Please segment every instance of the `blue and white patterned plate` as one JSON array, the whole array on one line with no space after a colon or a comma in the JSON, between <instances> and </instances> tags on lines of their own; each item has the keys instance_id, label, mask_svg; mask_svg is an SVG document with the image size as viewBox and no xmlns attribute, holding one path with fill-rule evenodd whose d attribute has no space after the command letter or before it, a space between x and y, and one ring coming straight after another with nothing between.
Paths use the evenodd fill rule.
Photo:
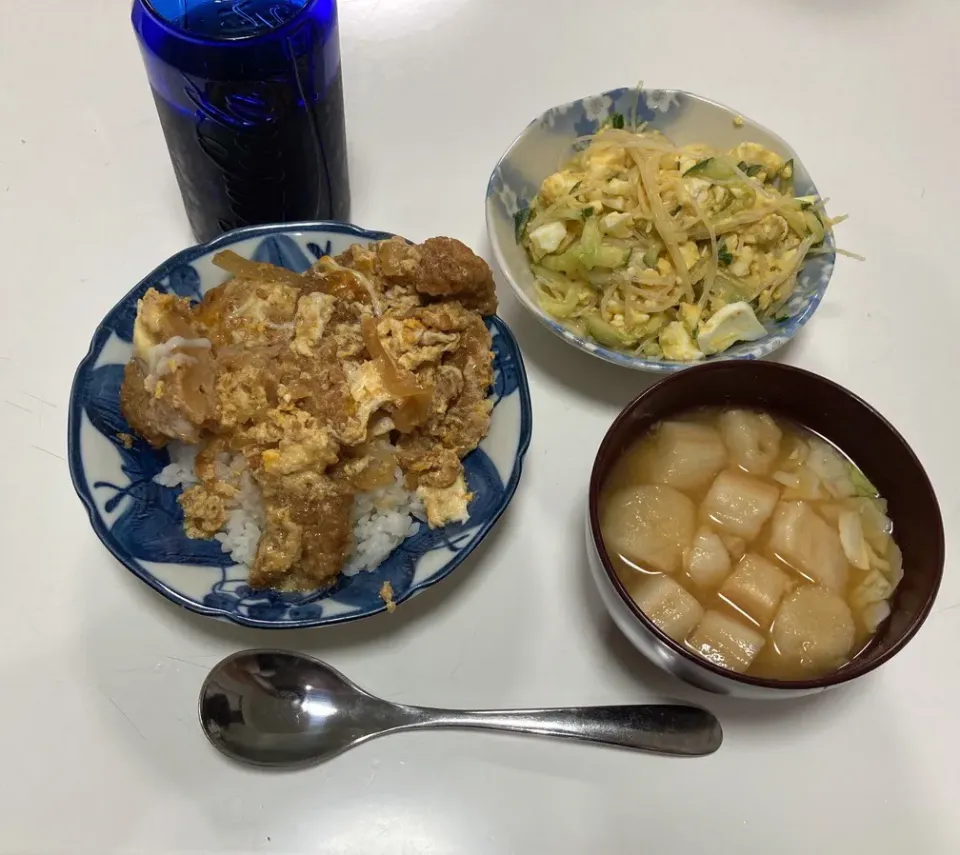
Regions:
<instances>
[{"instance_id":1,"label":"blue and white patterned plate","mask_svg":"<svg viewBox=\"0 0 960 855\"><path fill-rule=\"evenodd\" d=\"M188 539L182 527L183 515L177 500L180 488L162 488L151 479L170 461L166 450L156 450L137 437L128 450L118 435L134 433L120 412L119 395L124 366L132 354L131 338L138 300L150 286L196 300L227 277L211 260L215 252L229 248L246 257L302 272L322 254L339 254L351 244L385 239L391 236L332 221L244 228L173 256L144 279L111 310L95 332L89 351L77 369L70 400L68 451L71 476L97 535L114 556L138 577L173 602L195 612L261 628L313 627L352 620L384 611L385 604L378 594L384 581L390 581L397 604L449 575L488 533L508 505L516 489L532 429L532 410L523 362L516 341L504 322L495 316L487 320L493 338L495 385L492 394L495 401L489 435L464 461L469 489L474 493L468 522L430 531L425 525L396 549L375 571L341 578L334 587L321 593L301 594L251 590L246 583L245 572L213 541Z\"/></svg>"},{"instance_id":2,"label":"blue and white patterned plate","mask_svg":"<svg viewBox=\"0 0 960 855\"><path fill-rule=\"evenodd\" d=\"M543 180L571 156L579 137L594 133L613 112L645 122L650 129L659 130L679 145L704 142L718 148L731 148L746 141L758 143L795 162L795 186L798 195L820 195L796 152L777 135L731 109L685 91L674 90L652 90L621 88L552 108L531 122L504 154L491 174L486 196L487 229L497 263L523 304L549 329L569 343L608 362L640 370L667 373L707 361L762 358L787 343L812 316L823 297L835 266L834 252L810 258L801 270L796 290L783 310L789 317L783 321L766 321L767 336L757 341L737 344L725 351L692 364L636 357L607 348L576 334L542 311L535 296L534 279L526 254L515 237L515 214L535 197ZM743 125L734 125L734 117L744 118ZM827 245L833 249L832 237L828 236Z\"/></svg>"}]
</instances>

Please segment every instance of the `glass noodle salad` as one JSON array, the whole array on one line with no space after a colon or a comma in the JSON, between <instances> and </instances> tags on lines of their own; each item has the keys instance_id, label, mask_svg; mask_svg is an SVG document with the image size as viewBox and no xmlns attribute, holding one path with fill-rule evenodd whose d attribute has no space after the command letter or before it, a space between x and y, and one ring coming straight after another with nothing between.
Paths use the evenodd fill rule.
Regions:
<instances>
[{"instance_id":1,"label":"glass noodle salad","mask_svg":"<svg viewBox=\"0 0 960 855\"><path fill-rule=\"evenodd\" d=\"M806 257L826 251L823 238L845 217L827 218L821 198L794 196L793 162L751 141L722 152L701 143L679 147L656 131L625 129L623 116L615 113L567 164L544 181L530 207L516 214L517 236L531 260L539 303L547 313L579 334L608 347L655 359L693 361L726 349L736 342L761 338L766 334L761 320L781 317Z\"/></svg>"}]
</instances>

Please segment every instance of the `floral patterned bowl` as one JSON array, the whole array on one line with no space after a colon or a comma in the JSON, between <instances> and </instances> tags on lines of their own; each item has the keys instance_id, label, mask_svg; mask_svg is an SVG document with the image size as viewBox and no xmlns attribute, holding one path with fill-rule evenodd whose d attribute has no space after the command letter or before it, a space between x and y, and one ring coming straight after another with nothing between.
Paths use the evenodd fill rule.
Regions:
<instances>
[{"instance_id":1,"label":"floral patterned bowl","mask_svg":"<svg viewBox=\"0 0 960 855\"><path fill-rule=\"evenodd\" d=\"M242 228L171 257L130 291L107 315L94 334L90 349L78 368L71 393L68 435L68 456L73 483L88 512L95 533L114 556L134 574L172 602L197 613L260 628L314 627L357 619L383 611L386 606L379 593L384 582L391 582L394 603L400 603L450 574L486 536L509 503L517 487L532 428L532 411L525 372L518 346L507 326L497 316L486 319L493 338L495 384L492 393L494 404L490 432L477 449L463 460L469 489L474 493L468 522L431 530L425 526L402 543L376 570L338 579L337 585L321 592L291 594L249 588L244 567L234 564L216 541L190 540L183 530L183 513L176 499L181 489L161 487L152 479L170 461L167 450L156 450L135 436L120 412L119 393L125 365L132 355L132 333L138 300L150 286L197 300L227 276L211 263L215 252L228 248L244 256L301 272L323 254L339 254L351 244L386 239L390 234L367 231L343 223L319 222Z\"/></svg>"},{"instance_id":2,"label":"floral patterned bowl","mask_svg":"<svg viewBox=\"0 0 960 855\"><path fill-rule=\"evenodd\" d=\"M735 111L694 94L676 90L653 90L621 88L552 108L533 120L503 155L491 174L486 195L486 223L496 262L523 305L547 327L565 341L608 362L635 369L665 373L705 362L733 359L756 359L770 354L790 340L813 315L823 296L834 269L835 253L826 253L809 259L802 268L796 290L784 308L785 320L765 322L768 335L758 341L741 343L695 364L645 358L613 350L577 334L541 310L534 293L534 279L525 251L516 238L517 213L528 207L544 179L572 154L580 137L594 133L613 112L633 116L681 145L702 142L725 149L747 141L761 143L786 159L793 158L797 196L818 194L817 188L794 150L778 136ZM826 244L833 248L831 235Z\"/></svg>"}]
</instances>

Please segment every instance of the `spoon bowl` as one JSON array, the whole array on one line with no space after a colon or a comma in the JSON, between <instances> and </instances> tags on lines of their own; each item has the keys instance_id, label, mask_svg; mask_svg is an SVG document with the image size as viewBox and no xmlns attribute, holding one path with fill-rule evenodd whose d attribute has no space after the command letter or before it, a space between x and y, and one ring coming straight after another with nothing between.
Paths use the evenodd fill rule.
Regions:
<instances>
[{"instance_id":1,"label":"spoon bowl","mask_svg":"<svg viewBox=\"0 0 960 855\"><path fill-rule=\"evenodd\" d=\"M696 756L710 754L720 746L723 736L718 720L706 710L683 705L640 705L499 711L449 711L389 703L364 691L327 664L308 656L277 650L258 649L235 653L214 667L201 688L199 707L200 724L212 745L232 759L259 766L294 767L320 762L375 737L389 733L429 727L467 727L565 737L665 754Z\"/></svg>"},{"instance_id":2,"label":"spoon bowl","mask_svg":"<svg viewBox=\"0 0 960 855\"><path fill-rule=\"evenodd\" d=\"M279 651L260 650L240 652L227 658L210 673L201 690L200 717L205 733L215 746L233 759L266 766L293 765L327 759L386 730L395 729L402 721L391 705L365 692L334 669L312 658Z\"/></svg>"}]
</instances>

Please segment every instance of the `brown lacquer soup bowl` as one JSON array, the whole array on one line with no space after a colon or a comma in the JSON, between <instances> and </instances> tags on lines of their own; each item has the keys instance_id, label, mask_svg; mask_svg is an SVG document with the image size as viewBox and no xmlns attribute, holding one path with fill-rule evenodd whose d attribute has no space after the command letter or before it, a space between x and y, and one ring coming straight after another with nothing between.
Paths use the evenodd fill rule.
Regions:
<instances>
[{"instance_id":1,"label":"brown lacquer soup bowl","mask_svg":"<svg viewBox=\"0 0 960 855\"><path fill-rule=\"evenodd\" d=\"M831 381L800 369L772 363L731 361L697 367L672 375L649 388L623 410L609 429L597 453L590 480L586 539L590 569L604 603L621 632L653 663L690 684L715 693L761 699L796 697L854 680L886 663L911 640L931 611L941 581L945 554L943 524L937 498L921 463L897 430L865 401ZM600 506L604 486L627 448L657 423L701 407L739 407L765 411L778 418L791 421L824 438L848 455L887 501L895 539L903 553L903 577L889 602L890 614L867 645L847 663L831 673L800 679L773 679L730 671L704 658L683 643L673 640L645 615L626 590L602 538Z\"/></svg>"}]
</instances>

